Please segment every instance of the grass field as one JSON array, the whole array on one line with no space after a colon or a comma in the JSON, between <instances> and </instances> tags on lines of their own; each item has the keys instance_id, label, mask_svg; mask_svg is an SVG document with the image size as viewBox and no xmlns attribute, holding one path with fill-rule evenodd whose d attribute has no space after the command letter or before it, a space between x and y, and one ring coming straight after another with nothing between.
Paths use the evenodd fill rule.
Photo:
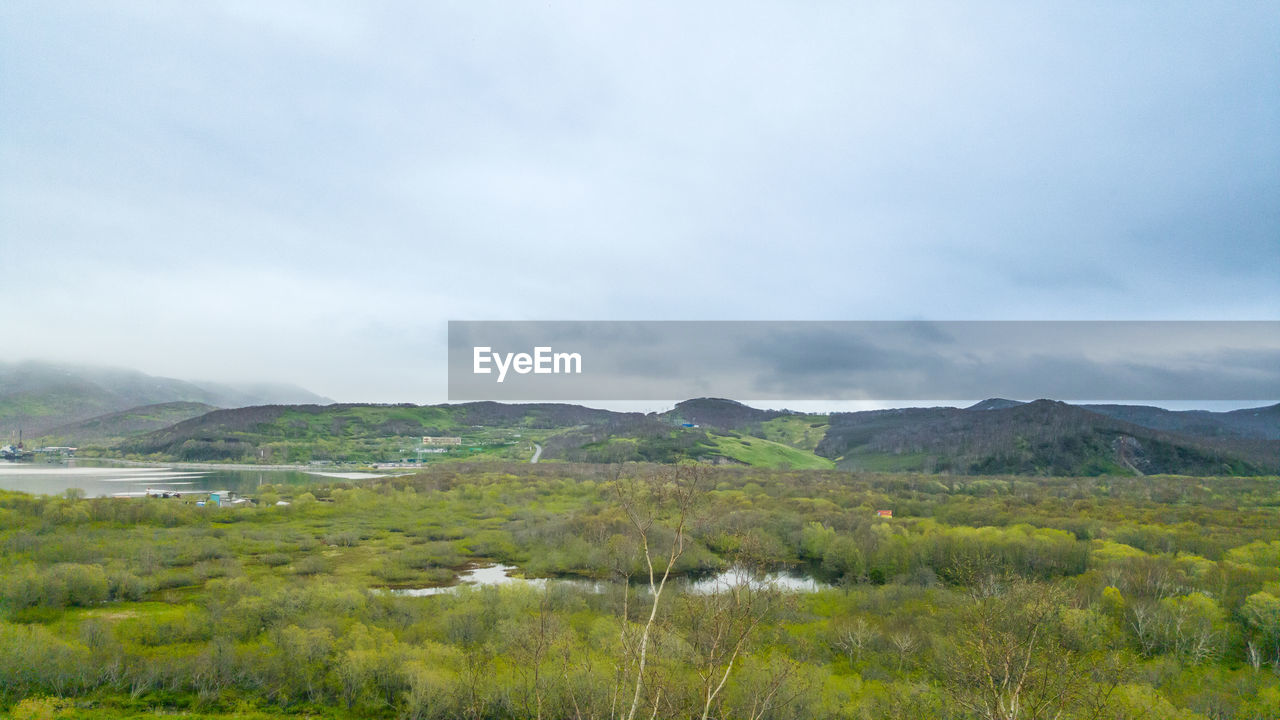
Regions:
<instances>
[{"instance_id":1,"label":"grass field","mask_svg":"<svg viewBox=\"0 0 1280 720\"><path fill-rule=\"evenodd\" d=\"M812 452L824 436L829 426L827 415L808 415L804 416L790 415L769 420L761 424L762 436L768 440Z\"/></svg>"},{"instance_id":2,"label":"grass field","mask_svg":"<svg viewBox=\"0 0 1280 720\"><path fill-rule=\"evenodd\" d=\"M836 466L832 461L809 452L768 440L745 435L731 436L715 434L709 434L709 438L713 440L716 450L725 456L742 463L756 467L776 469L828 469Z\"/></svg>"}]
</instances>

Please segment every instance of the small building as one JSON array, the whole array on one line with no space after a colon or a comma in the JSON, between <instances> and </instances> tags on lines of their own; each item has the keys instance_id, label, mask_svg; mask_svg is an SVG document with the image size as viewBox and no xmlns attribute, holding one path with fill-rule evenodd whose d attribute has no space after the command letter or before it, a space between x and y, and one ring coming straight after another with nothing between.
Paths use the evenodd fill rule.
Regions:
<instances>
[{"instance_id":1,"label":"small building","mask_svg":"<svg viewBox=\"0 0 1280 720\"><path fill-rule=\"evenodd\" d=\"M247 506L253 504L248 498L242 497L232 491L219 490L209 492L204 507L226 507Z\"/></svg>"},{"instance_id":2,"label":"small building","mask_svg":"<svg viewBox=\"0 0 1280 720\"><path fill-rule=\"evenodd\" d=\"M462 437L432 436L422 436L422 445L445 445L460 446L462 443Z\"/></svg>"},{"instance_id":3,"label":"small building","mask_svg":"<svg viewBox=\"0 0 1280 720\"><path fill-rule=\"evenodd\" d=\"M877 510L877 516L881 517L892 518L893 516L893 510Z\"/></svg>"}]
</instances>

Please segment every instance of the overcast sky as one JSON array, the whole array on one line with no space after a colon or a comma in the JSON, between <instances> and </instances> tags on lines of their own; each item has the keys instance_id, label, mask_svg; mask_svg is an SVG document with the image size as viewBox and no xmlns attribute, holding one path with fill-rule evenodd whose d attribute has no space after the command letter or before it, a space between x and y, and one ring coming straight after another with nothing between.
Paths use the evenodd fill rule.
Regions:
<instances>
[{"instance_id":1,"label":"overcast sky","mask_svg":"<svg viewBox=\"0 0 1280 720\"><path fill-rule=\"evenodd\" d=\"M341 401L443 401L447 319L641 320L1280 319L1280 4L1259 3L724 3L57 2L10 0L0 5L0 360L34 358L124 366L180 378L290 381Z\"/></svg>"}]
</instances>

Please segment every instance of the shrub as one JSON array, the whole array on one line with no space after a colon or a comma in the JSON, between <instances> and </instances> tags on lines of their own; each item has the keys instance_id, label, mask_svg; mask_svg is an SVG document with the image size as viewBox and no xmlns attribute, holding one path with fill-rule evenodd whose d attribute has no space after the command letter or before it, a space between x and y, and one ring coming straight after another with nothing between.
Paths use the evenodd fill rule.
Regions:
<instances>
[{"instance_id":1,"label":"shrub","mask_svg":"<svg viewBox=\"0 0 1280 720\"><path fill-rule=\"evenodd\" d=\"M305 558L296 564L295 571L298 575L309 575L326 574L332 571L332 562L322 556L312 555Z\"/></svg>"},{"instance_id":2,"label":"shrub","mask_svg":"<svg viewBox=\"0 0 1280 720\"><path fill-rule=\"evenodd\" d=\"M70 716L71 703L64 699L46 696L25 698L10 709L10 716L15 720L52 720Z\"/></svg>"},{"instance_id":3,"label":"shrub","mask_svg":"<svg viewBox=\"0 0 1280 720\"><path fill-rule=\"evenodd\" d=\"M351 547L357 545L361 538L359 533L349 530L344 530L326 535L324 539L325 543L329 545L345 547Z\"/></svg>"},{"instance_id":4,"label":"shrub","mask_svg":"<svg viewBox=\"0 0 1280 720\"><path fill-rule=\"evenodd\" d=\"M108 577L108 595L111 600L120 601L136 601L141 599L148 590L147 584L141 579L132 573L125 571L111 573Z\"/></svg>"},{"instance_id":5,"label":"shrub","mask_svg":"<svg viewBox=\"0 0 1280 720\"><path fill-rule=\"evenodd\" d=\"M282 553L272 553L261 556L260 561L265 565L272 567L278 567L288 565L291 561L290 555Z\"/></svg>"}]
</instances>

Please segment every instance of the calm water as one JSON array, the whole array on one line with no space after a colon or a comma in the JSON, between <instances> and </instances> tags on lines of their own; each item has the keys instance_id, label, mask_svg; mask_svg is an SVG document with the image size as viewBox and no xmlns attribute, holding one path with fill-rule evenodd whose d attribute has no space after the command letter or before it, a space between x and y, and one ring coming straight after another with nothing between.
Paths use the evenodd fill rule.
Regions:
<instances>
[{"instance_id":1,"label":"calm water","mask_svg":"<svg viewBox=\"0 0 1280 720\"><path fill-rule=\"evenodd\" d=\"M429 596L456 592L461 585L477 587L508 585L520 585L542 589L549 583L573 587L587 592L602 593L608 584L601 581L570 579L523 578L510 575L519 568L508 565L495 564L472 569L460 574L456 585L424 588L406 588L389 590L392 594L410 596ZM700 594L710 594L727 590L740 583L746 583L757 589L773 588L785 592L814 592L832 587L806 575L789 573L769 573L762 576L753 576L745 570L735 567L723 572L700 580L677 580L675 586L685 592Z\"/></svg>"},{"instance_id":2,"label":"calm water","mask_svg":"<svg viewBox=\"0 0 1280 720\"><path fill-rule=\"evenodd\" d=\"M328 479L320 473L285 470L265 470L181 469L169 467L136 467L114 466L98 461L73 460L64 464L42 463L16 463L0 461L0 489L14 490L36 494L61 494L70 489L79 489L88 497L144 495L148 489L198 493L220 490L249 494L263 484L283 485L322 482Z\"/></svg>"}]
</instances>

